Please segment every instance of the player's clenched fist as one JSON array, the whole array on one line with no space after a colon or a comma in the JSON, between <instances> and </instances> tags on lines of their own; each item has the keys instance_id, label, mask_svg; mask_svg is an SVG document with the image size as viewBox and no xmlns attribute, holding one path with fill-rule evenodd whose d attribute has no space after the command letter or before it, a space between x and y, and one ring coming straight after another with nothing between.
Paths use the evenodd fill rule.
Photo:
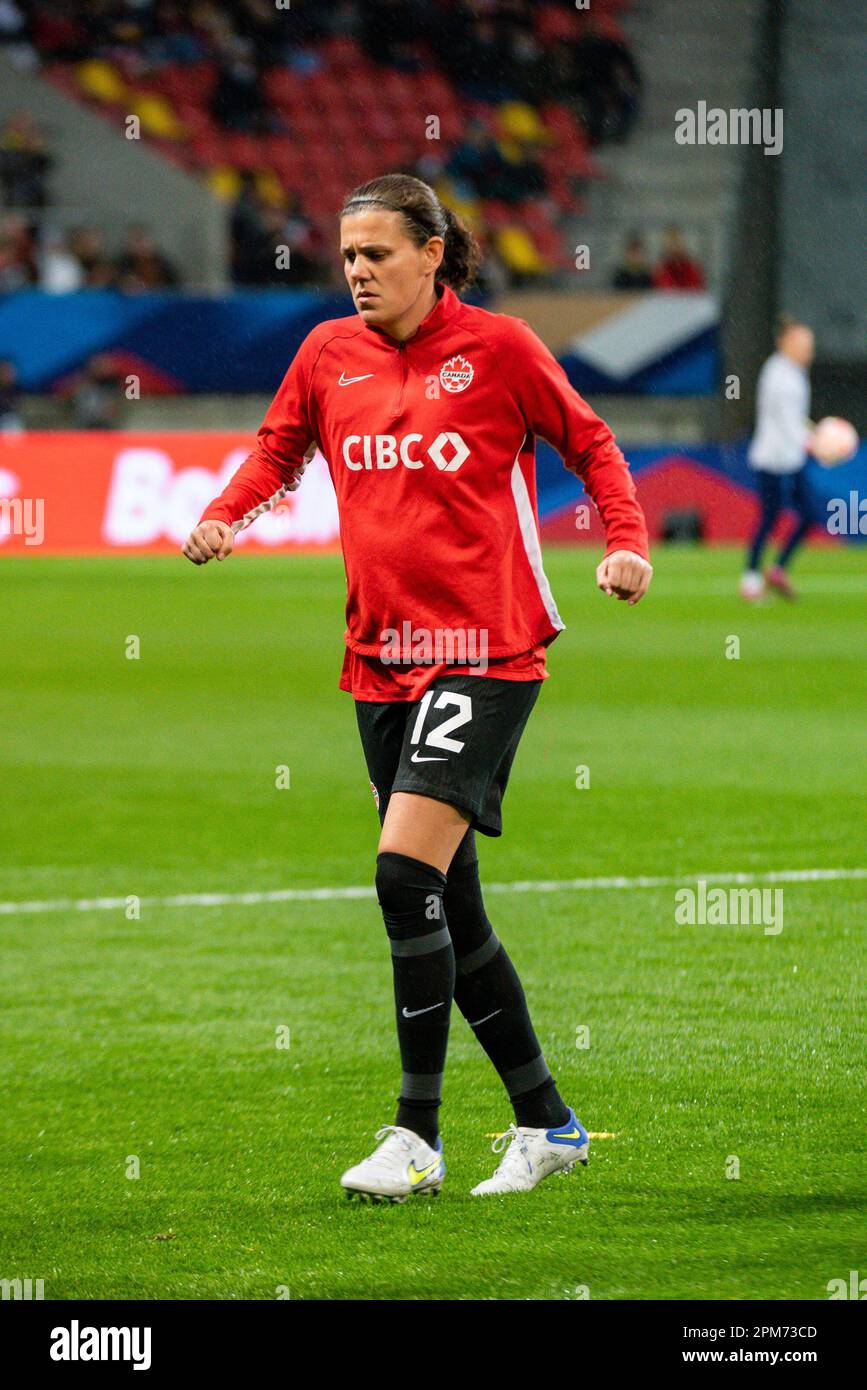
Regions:
<instances>
[{"instance_id":1,"label":"player's clenched fist","mask_svg":"<svg viewBox=\"0 0 867 1390\"><path fill-rule=\"evenodd\" d=\"M205 519L194 528L182 549L182 553L194 563L203 565L213 558L222 560L232 553L234 536L231 526L220 520Z\"/></svg>"},{"instance_id":2,"label":"player's clenched fist","mask_svg":"<svg viewBox=\"0 0 867 1390\"><path fill-rule=\"evenodd\" d=\"M626 550L617 550L606 557L597 568L596 575L597 585L609 596L615 595L620 600L626 600L631 605L637 604L647 591L653 571L649 562L633 552Z\"/></svg>"},{"instance_id":3,"label":"player's clenched fist","mask_svg":"<svg viewBox=\"0 0 867 1390\"><path fill-rule=\"evenodd\" d=\"M220 520L206 518L194 528L181 552L195 564L206 564L212 557L222 561L232 553L235 533L249 525L260 515L269 510L284 493L296 491L300 485L303 474L318 449L318 443L312 440L302 460L290 472L288 481L269 499L245 514L233 527Z\"/></svg>"}]
</instances>

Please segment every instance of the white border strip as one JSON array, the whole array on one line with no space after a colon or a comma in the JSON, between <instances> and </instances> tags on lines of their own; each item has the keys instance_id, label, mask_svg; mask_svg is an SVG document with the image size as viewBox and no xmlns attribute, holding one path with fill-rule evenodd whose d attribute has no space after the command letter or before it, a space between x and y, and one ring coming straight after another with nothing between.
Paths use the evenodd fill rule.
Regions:
<instances>
[{"instance_id":1,"label":"white border strip","mask_svg":"<svg viewBox=\"0 0 867 1390\"><path fill-rule=\"evenodd\" d=\"M540 893L594 890L682 887L701 880L713 885L728 883L742 884L867 880L867 868L830 868L771 871L762 873L732 872L659 876L578 878L485 883L483 887L486 893ZM343 887L294 889L239 893L195 893L158 897L140 897L141 905L164 907L215 906L246 906L288 902L336 901L374 898L374 886ZM83 899L58 899L42 901L0 902L0 915L33 914L76 911L119 910L127 908L128 897Z\"/></svg>"},{"instance_id":2,"label":"white border strip","mask_svg":"<svg viewBox=\"0 0 867 1390\"><path fill-rule=\"evenodd\" d=\"M526 481L520 469L520 450L514 462L511 474L511 487L525 552L538 588L540 597L552 625L559 631L564 630L565 625L559 614L547 576L544 571L540 539Z\"/></svg>"}]
</instances>

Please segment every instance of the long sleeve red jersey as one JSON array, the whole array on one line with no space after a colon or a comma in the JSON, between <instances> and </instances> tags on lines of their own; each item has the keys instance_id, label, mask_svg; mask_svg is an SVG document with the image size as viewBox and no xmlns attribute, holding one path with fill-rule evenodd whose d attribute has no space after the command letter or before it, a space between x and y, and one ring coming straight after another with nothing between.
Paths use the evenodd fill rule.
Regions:
<instances>
[{"instance_id":1,"label":"long sleeve red jersey","mask_svg":"<svg viewBox=\"0 0 867 1390\"><path fill-rule=\"evenodd\" d=\"M577 393L550 352L523 320L463 304L450 288L438 284L439 300L411 337L402 344L356 315L320 323L302 343L259 430L256 448L201 517L233 522L285 484L314 438L328 463L337 497L347 582L346 645L361 656L381 654L387 634L398 633L402 660L414 657L405 635L418 631L484 632L488 657L522 654L551 641L563 627L542 563L535 483L535 435L545 438L582 480L605 525L608 553L621 548L648 557L647 531L628 467L610 430Z\"/></svg>"}]
</instances>

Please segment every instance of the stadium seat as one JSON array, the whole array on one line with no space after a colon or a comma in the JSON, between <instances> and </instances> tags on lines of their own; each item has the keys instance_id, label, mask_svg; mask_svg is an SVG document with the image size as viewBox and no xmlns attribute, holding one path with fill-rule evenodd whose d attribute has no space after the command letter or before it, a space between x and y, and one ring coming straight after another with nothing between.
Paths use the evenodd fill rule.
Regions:
<instances>
[{"instance_id":1,"label":"stadium seat","mask_svg":"<svg viewBox=\"0 0 867 1390\"><path fill-rule=\"evenodd\" d=\"M139 93L128 93L128 110L139 118L142 131L158 140L179 140L187 138L188 133L176 116L172 107L164 97L157 93Z\"/></svg>"},{"instance_id":2,"label":"stadium seat","mask_svg":"<svg viewBox=\"0 0 867 1390\"><path fill-rule=\"evenodd\" d=\"M85 97L101 102L110 103L120 103L125 101L127 96L126 85L118 69L105 59L89 59L77 64L76 77L79 88Z\"/></svg>"},{"instance_id":3,"label":"stadium seat","mask_svg":"<svg viewBox=\"0 0 867 1390\"><path fill-rule=\"evenodd\" d=\"M264 90L269 102L281 109L305 98L305 87L306 79L286 67L274 67L267 70L263 83Z\"/></svg>"},{"instance_id":4,"label":"stadium seat","mask_svg":"<svg viewBox=\"0 0 867 1390\"><path fill-rule=\"evenodd\" d=\"M216 196L222 201L231 203L235 201L241 192L241 181L238 169L225 165L210 168L206 172L205 177L208 184Z\"/></svg>"},{"instance_id":5,"label":"stadium seat","mask_svg":"<svg viewBox=\"0 0 867 1390\"><path fill-rule=\"evenodd\" d=\"M327 40L322 46L323 54L332 70L343 72L357 65L362 55L362 51L353 39L338 36Z\"/></svg>"},{"instance_id":6,"label":"stadium seat","mask_svg":"<svg viewBox=\"0 0 867 1390\"><path fill-rule=\"evenodd\" d=\"M159 89L174 105L189 104L204 108L208 106L216 81L216 67L211 61L191 64L166 66L159 75L158 83Z\"/></svg>"},{"instance_id":7,"label":"stadium seat","mask_svg":"<svg viewBox=\"0 0 867 1390\"><path fill-rule=\"evenodd\" d=\"M218 131L207 131L193 135L190 144L190 150L193 157L201 166L217 166L231 162L228 153L225 134Z\"/></svg>"},{"instance_id":8,"label":"stadium seat","mask_svg":"<svg viewBox=\"0 0 867 1390\"><path fill-rule=\"evenodd\" d=\"M530 277L544 274L549 268L547 262L540 256L532 238L524 228L514 224L498 228L494 235L494 240L498 253L505 264L518 275Z\"/></svg>"}]
</instances>

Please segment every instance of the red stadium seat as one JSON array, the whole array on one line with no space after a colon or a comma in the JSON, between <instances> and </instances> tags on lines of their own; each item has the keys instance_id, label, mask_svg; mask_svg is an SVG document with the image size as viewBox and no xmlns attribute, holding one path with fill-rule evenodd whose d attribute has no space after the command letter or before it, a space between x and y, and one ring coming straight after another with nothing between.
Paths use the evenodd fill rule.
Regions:
<instances>
[{"instance_id":1,"label":"red stadium seat","mask_svg":"<svg viewBox=\"0 0 867 1390\"><path fill-rule=\"evenodd\" d=\"M267 156L261 147L260 138L251 135L227 132L221 137L224 152L223 157L224 162L243 170L256 170L267 163Z\"/></svg>"},{"instance_id":2,"label":"red stadium seat","mask_svg":"<svg viewBox=\"0 0 867 1390\"><path fill-rule=\"evenodd\" d=\"M310 80L308 96L313 105L321 109L326 110L335 105L346 106L346 85L341 74L335 73L315 74Z\"/></svg>"},{"instance_id":3,"label":"red stadium seat","mask_svg":"<svg viewBox=\"0 0 867 1390\"><path fill-rule=\"evenodd\" d=\"M209 166L231 163L226 151L225 136L219 132L195 134L189 144L190 153L198 164Z\"/></svg>"},{"instance_id":4,"label":"red stadium seat","mask_svg":"<svg viewBox=\"0 0 867 1390\"><path fill-rule=\"evenodd\" d=\"M322 46L322 51L332 69L339 72L355 67L363 57L362 51L353 39L342 37L333 37L325 42Z\"/></svg>"},{"instance_id":5,"label":"red stadium seat","mask_svg":"<svg viewBox=\"0 0 867 1390\"><path fill-rule=\"evenodd\" d=\"M502 201L491 199L483 199L482 205L485 221L489 227L493 229L519 220L518 215L514 206Z\"/></svg>"},{"instance_id":6,"label":"red stadium seat","mask_svg":"<svg viewBox=\"0 0 867 1390\"><path fill-rule=\"evenodd\" d=\"M184 103L201 107L207 107L216 82L216 64L209 62L202 62L193 64L179 64L167 66L159 75L158 89L175 104Z\"/></svg>"},{"instance_id":7,"label":"red stadium seat","mask_svg":"<svg viewBox=\"0 0 867 1390\"><path fill-rule=\"evenodd\" d=\"M304 100L306 79L288 68L282 67L274 67L267 70L264 76L263 87L269 102L280 108L291 105L297 100Z\"/></svg>"}]
</instances>

